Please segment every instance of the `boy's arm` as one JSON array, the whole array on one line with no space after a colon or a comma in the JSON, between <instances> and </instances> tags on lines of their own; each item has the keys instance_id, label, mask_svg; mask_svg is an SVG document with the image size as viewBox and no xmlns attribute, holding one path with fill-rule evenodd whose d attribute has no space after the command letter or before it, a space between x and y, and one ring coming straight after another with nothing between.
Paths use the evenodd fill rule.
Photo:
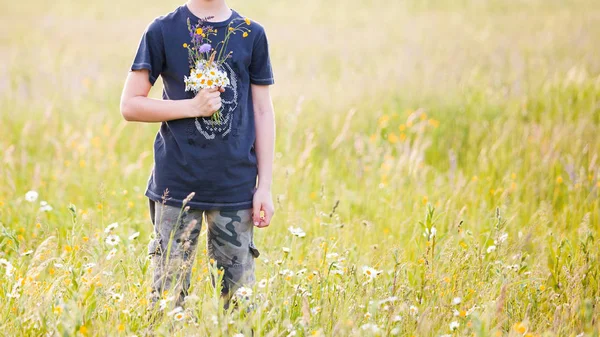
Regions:
<instances>
[{"instance_id":1,"label":"boy's arm","mask_svg":"<svg viewBox=\"0 0 600 337\"><path fill-rule=\"evenodd\" d=\"M254 112L254 116L256 136L255 147L258 165L258 187L254 195L253 204L253 220L256 227L268 227L274 213L274 207L271 194L275 133L275 126L274 111L268 85L261 85L251 84L251 90ZM264 213L264 217L260 217L261 209Z\"/></svg>"},{"instance_id":2,"label":"boy's arm","mask_svg":"<svg viewBox=\"0 0 600 337\"><path fill-rule=\"evenodd\" d=\"M121 97L120 108L121 113L125 120L129 121L148 122L159 122L177 119L195 117L205 117L210 116L221 107L220 89L202 89L193 99L175 100L164 100L148 98L147 96L152 86L149 80L149 70L145 69L140 70L130 71L127 77Z\"/></svg>"}]
</instances>

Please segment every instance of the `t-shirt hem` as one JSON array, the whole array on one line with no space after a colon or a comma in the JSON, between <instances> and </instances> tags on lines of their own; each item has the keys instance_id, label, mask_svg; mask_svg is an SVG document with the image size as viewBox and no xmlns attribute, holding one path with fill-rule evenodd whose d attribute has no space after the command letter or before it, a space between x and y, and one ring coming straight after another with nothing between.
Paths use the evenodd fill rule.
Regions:
<instances>
[{"instance_id":1,"label":"t-shirt hem","mask_svg":"<svg viewBox=\"0 0 600 337\"><path fill-rule=\"evenodd\" d=\"M149 70L149 78L151 85L152 83L153 86L157 79L152 73L152 68L151 64L147 63L143 62L145 63L133 63L130 69L133 71L136 70L140 70L145 69Z\"/></svg>"},{"instance_id":2,"label":"t-shirt hem","mask_svg":"<svg viewBox=\"0 0 600 337\"><path fill-rule=\"evenodd\" d=\"M248 201L232 203L219 203L203 202L191 200L185 205L190 207L191 209L208 210L220 209L221 210L235 210L248 209L252 208L252 200ZM183 200L173 198L169 197L164 200L161 196L148 189L144 194L150 199L157 202L164 202L166 205L176 207L183 207Z\"/></svg>"},{"instance_id":3,"label":"t-shirt hem","mask_svg":"<svg viewBox=\"0 0 600 337\"><path fill-rule=\"evenodd\" d=\"M272 78L268 78L270 79L250 79L250 83L254 84L265 85L273 85L274 83L274 79Z\"/></svg>"}]
</instances>

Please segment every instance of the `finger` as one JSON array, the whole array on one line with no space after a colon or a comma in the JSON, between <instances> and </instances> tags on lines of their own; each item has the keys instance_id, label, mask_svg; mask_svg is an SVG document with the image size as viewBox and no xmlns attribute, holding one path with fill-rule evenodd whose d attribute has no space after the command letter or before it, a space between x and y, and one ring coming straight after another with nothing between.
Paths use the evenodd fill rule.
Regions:
<instances>
[{"instance_id":1,"label":"finger","mask_svg":"<svg viewBox=\"0 0 600 337\"><path fill-rule=\"evenodd\" d=\"M221 87L219 87L219 91L222 93L225 92L225 88Z\"/></svg>"},{"instance_id":2,"label":"finger","mask_svg":"<svg viewBox=\"0 0 600 337\"><path fill-rule=\"evenodd\" d=\"M254 226L259 226L260 222L260 212L261 206L260 202L256 201L253 201L253 213L252 215Z\"/></svg>"},{"instance_id":3,"label":"finger","mask_svg":"<svg viewBox=\"0 0 600 337\"><path fill-rule=\"evenodd\" d=\"M261 219L260 227L265 227L269 226L272 218L272 211L265 211L265 216L262 218Z\"/></svg>"}]
</instances>

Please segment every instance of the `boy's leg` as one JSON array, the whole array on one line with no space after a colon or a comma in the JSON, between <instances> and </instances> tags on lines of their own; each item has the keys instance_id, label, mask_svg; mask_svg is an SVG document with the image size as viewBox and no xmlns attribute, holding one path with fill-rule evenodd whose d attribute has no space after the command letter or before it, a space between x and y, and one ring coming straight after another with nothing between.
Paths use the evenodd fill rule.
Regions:
<instances>
[{"instance_id":1,"label":"boy's leg","mask_svg":"<svg viewBox=\"0 0 600 337\"><path fill-rule=\"evenodd\" d=\"M207 249L209 257L216 261L218 267L223 269L222 296L228 299L241 286L249 286L255 282L255 277L254 273L255 265L254 259L259 256L259 252L254 245L253 236L252 209L246 209L242 210L232 211L214 210L206 211L206 217L208 229L207 236Z\"/></svg>"},{"instance_id":2,"label":"boy's leg","mask_svg":"<svg viewBox=\"0 0 600 337\"><path fill-rule=\"evenodd\" d=\"M183 301L188 291L190 285L191 271L194 260L198 238L201 228L203 211L190 209L186 212L179 208L152 201L150 209L153 214L152 218L155 238L148 244L148 252L152 258L153 272L153 277L151 299L151 304L154 308L157 301L161 298L164 291L171 290L176 297L174 306L183 306Z\"/></svg>"}]
</instances>

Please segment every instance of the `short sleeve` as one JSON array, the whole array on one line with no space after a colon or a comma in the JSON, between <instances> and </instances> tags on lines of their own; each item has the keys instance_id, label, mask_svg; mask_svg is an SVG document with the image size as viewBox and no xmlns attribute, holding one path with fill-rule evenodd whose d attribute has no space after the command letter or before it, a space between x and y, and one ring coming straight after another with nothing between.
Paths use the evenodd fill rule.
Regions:
<instances>
[{"instance_id":1,"label":"short sleeve","mask_svg":"<svg viewBox=\"0 0 600 337\"><path fill-rule=\"evenodd\" d=\"M141 38L136 55L130 69L134 70L149 69L149 82L153 85L163 70L164 56L164 43L160 23L157 19L148 25Z\"/></svg>"},{"instance_id":2,"label":"short sleeve","mask_svg":"<svg viewBox=\"0 0 600 337\"><path fill-rule=\"evenodd\" d=\"M270 60L268 42L265 32L261 29L257 38L255 39L253 48L251 62L249 68L250 81L252 84L265 85L269 85L274 84L274 79Z\"/></svg>"}]
</instances>

